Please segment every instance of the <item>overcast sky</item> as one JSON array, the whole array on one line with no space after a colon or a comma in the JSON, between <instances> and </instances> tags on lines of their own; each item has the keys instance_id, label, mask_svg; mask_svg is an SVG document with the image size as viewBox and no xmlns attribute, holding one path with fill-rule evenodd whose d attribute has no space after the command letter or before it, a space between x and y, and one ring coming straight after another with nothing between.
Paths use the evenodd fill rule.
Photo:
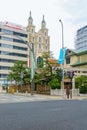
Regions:
<instances>
[{"instance_id":1,"label":"overcast sky","mask_svg":"<svg viewBox=\"0 0 87 130\"><path fill-rule=\"evenodd\" d=\"M51 46L51 50L53 53L55 58L58 58L59 56L59 51L62 46L62 38L61 25L59 21L59 19L61 19L63 24L64 34L64 46L68 48L74 48L74 42L76 30L83 26L87 25L87 0L0 0L0 21L6 21L13 22L20 25L27 26L27 22L29 15L30 10L32 15L34 25L36 26L36 33L41 27L41 23L43 14L44 14L47 28L49 29L50 42Z\"/></svg>"}]
</instances>

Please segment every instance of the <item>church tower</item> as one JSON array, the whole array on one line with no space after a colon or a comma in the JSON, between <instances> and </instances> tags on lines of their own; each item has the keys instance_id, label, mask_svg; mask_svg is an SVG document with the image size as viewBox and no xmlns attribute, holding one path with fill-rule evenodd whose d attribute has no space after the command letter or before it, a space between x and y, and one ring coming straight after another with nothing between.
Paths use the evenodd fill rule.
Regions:
<instances>
[{"instance_id":1,"label":"church tower","mask_svg":"<svg viewBox=\"0 0 87 130\"><path fill-rule=\"evenodd\" d=\"M43 14L43 19L41 23L41 28L45 29L46 27L46 23L44 19L44 15Z\"/></svg>"},{"instance_id":2,"label":"church tower","mask_svg":"<svg viewBox=\"0 0 87 130\"><path fill-rule=\"evenodd\" d=\"M35 26L33 24L33 19L31 15L31 11L30 10L30 15L28 19L28 25L26 29L29 33L35 33Z\"/></svg>"},{"instance_id":3,"label":"church tower","mask_svg":"<svg viewBox=\"0 0 87 130\"><path fill-rule=\"evenodd\" d=\"M42 60L42 56L43 52L46 52L50 51L50 37L48 35L48 29L46 27L46 23L44 17L44 15L43 15L41 23L41 27L38 32L35 32L35 26L33 24L33 19L31 15L31 10L29 16L28 20L28 24L26 28L26 29L29 34L29 43L34 43L34 52L35 62L35 66L37 66L38 68L38 66Z\"/></svg>"}]
</instances>

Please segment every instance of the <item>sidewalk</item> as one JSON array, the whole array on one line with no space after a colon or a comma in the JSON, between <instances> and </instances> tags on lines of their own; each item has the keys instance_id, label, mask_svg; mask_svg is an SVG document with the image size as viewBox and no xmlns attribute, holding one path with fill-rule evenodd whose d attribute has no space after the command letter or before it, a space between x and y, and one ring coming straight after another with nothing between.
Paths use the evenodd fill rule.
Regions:
<instances>
[{"instance_id":1,"label":"sidewalk","mask_svg":"<svg viewBox=\"0 0 87 130\"><path fill-rule=\"evenodd\" d=\"M67 98L62 96L48 95L39 94L35 94L31 95L31 93L14 93L14 95L24 96L35 97L39 97L47 99L58 100L67 100ZM81 94L78 96L72 96L72 98L70 99L69 97L69 100L83 100L86 99L87 101L87 94Z\"/></svg>"},{"instance_id":2,"label":"sidewalk","mask_svg":"<svg viewBox=\"0 0 87 130\"><path fill-rule=\"evenodd\" d=\"M34 97L38 98L36 97L41 98L47 99L58 100L67 100L66 96L62 96L50 95L39 94L35 94L31 95L31 93L16 93L12 94L15 95L19 96L17 95L21 96ZM72 96L72 98L70 99L69 97L69 100L83 100L87 100L87 94L81 94L78 96ZM5 95L6 91L0 91L0 93L4 93ZM9 93L8 92L8 94L9 94Z\"/></svg>"}]
</instances>

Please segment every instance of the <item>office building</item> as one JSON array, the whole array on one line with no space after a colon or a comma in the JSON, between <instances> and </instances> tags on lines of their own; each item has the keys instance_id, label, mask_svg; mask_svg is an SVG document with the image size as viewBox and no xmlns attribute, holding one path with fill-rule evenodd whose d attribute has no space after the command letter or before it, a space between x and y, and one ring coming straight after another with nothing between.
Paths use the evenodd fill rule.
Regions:
<instances>
[{"instance_id":1,"label":"office building","mask_svg":"<svg viewBox=\"0 0 87 130\"><path fill-rule=\"evenodd\" d=\"M75 49L78 50L84 50L82 51L87 50L87 26L85 26L77 30L77 32L75 42Z\"/></svg>"},{"instance_id":2,"label":"office building","mask_svg":"<svg viewBox=\"0 0 87 130\"><path fill-rule=\"evenodd\" d=\"M23 61L27 61L27 56L28 52L27 45L26 46L25 42L28 41L28 33L27 33L25 28L23 26L16 24L12 23L5 21L7 22L0 22L0 86L3 86L1 85L7 82L7 76L10 70L10 67L13 66L14 62L17 61L21 60Z\"/></svg>"}]
</instances>

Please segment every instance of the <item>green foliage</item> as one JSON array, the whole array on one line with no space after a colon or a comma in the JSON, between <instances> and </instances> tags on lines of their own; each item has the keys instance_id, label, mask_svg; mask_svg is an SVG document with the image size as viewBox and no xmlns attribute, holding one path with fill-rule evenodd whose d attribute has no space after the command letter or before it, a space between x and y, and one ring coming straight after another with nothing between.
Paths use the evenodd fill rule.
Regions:
<instances>
[{"instance_id":1,"label":"green foliage","mask_svg":"<svg viewBox=\"0 0 87 130\"><path fill-rule=\"evenodd\" d=\"M79 87L80 91L80 93L87 93L87 86L83 86L85 85Z\"/></svg>"},{"instance_id":2,"label":"green foliage","mask_svg":"<svg viewBox=\"0 0 87 130\"><path fill-rule=\"evenodd\" d=\"M44 64L43 71L42 72L44 76L48 76L46 75L52 76L52 67L50 63L50 60L49 60L52 56L53 58L53 56L52 52L48 51L49 52L43 52L42 56L43 58L43 66Z\"/></svg>"},{"instance_id":3,"label":"green foliage","mask_svg":"<svg viewBox=\"0 0 87 130\"><path fill-rule=\"evenodd\" d=\"M63 72L62 71L61 69L57 69L56 72L56 78L58 78L60 84L62 80L62 76L59 75Z\"/></svg>"},{"instance_id":4,"label":"green foliage","mask_svg":"<svg viewBox=\"0 0 87 130\"><path fill-rule=\"evenodd\" d=\"M61 84L61 81L62 77L60 75L61 69L57 69L56 71L56 69L52 70L52 66L49 60L50 58L51 56L52 58L52 52L50 56L50 52L46 52L48 53L43 53L42 57L43 59L43 65L44 65L43 67L38 69L36 73L35 71L34 80L35 84L38 85L46 85L50 84L50 85L52 89L59 88L60 88ZM11 68L11 70L8 76L8 80L10 81L14 81L18 84L22 84L21 83L25 84L30 83L30 70L31 69L27 68L27 63L23 61L18 61L14 63L14 64ZM22 72L23 76L21 78L21 74ZM40 68L42 65L41 63Z\"/></svg>"},{"instance_id":5,"label":"green foliage","mask_svg":"<svg viewBox=\"0 0 87 130\"><path fill-rule=\"evenodd\" d=\"M23 84L31 82L30 81L30 71L27 67L27 62L21 61L17 61L17 63L16 61L12 67L11 66L11 71L8 75L8 80L10 81L14 81L18 84L20 84L22 81Z\"/></svg>"},{"instance_id":6,"label":"green foliage","mask_svg":"<svg viewBox=\"0 0 87 130\"><path fill-rule=\"evenodd\" d=\"M39 62L41 63L38 63L38 68L43 68L43 62Z\"/></svg>"},{"instance_id":7,"label":"green foliage","mask_svg":"<svg viewBox=\"0 0 87 130\"><path fill-rule=\"evenodd\" d=\"M35 84L40 85L41 85L41 79L42 75L40 74L35 74Z\"/></svg>"},{"instance_id":8,"label":"green foliage","mask_svg":"<svg viewBox=\"0 0 87 130\"><path fill-rule=\"evenodd\" d=\"M57 78L53 78L49 83L49 84L51 87L51 89L60 89L60 83L58 79Z\"/></svg>"},{"instance_id":9,"label":"green foliage","mask_svg":"<svg viewBox=\"0 0 87 130\"><path fill-rule=\"evenodd\" d=\"M61 84L61 81L62 77L60 75L61 69L54 70L56 69L52 70L52 66L49 59L53 57L52 53L48 52L44 52L42 55L44 67L41 69L40 70L41 73L39 74L35 74L35 83L37 84L41 84L41 82L44 82L44 84L49 84L50 85L52 89L59 88L60 88Z\"/></svg>"},{"instance_id":10,"label":"green foliage","mask_svg":"<svg viewBox=\"0 0 87 130\"><path fill-rule=\"evenodd\" d=\"M77 77L75 80L75 87L80 89L80 93L87 93L87 76L79 76L81 77Z\"/></svg>"}]
</instances>

